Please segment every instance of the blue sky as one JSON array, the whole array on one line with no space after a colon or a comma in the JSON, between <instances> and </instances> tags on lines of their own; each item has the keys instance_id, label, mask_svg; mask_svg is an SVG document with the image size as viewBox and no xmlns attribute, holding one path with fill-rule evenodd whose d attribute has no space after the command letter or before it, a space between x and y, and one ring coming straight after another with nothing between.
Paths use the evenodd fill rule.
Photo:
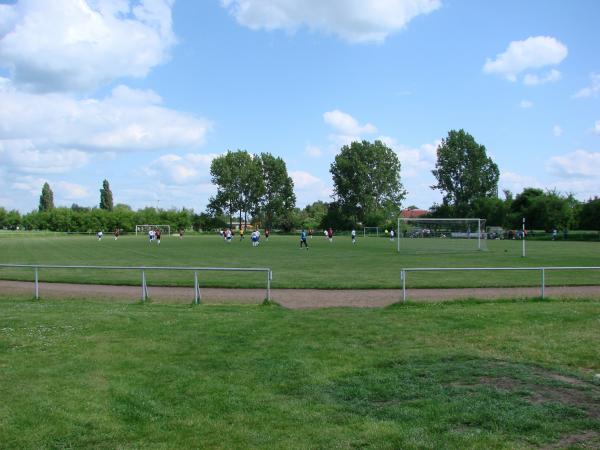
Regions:
<instances>
[{"instance_id":1,"label":"blue sky","mask_svg":"<svg viewBox=\"0 0 600 450\"><path fill-rule=\"evenodd\" d=\"M463 128L485 147L501 170L500 188L517 192L528 186L574 193L581 201L600 193L600 29L597 25L600 3L594 0L561 1L355 0L86 0L21 0L0 2L0 206L27 211L36 209L43 182L48 181L54 190L56 205L97 205L102 179L109 179L115 200L132 206L189 207L201 212L214 191L209 174L210 160L228 150L243 149L253 153L270 152L283 158L295 183L299 207L316 200L330 200L332 187L329 166L341 146L355 139L381 139L397 152L402 165L402 180L408 193L404 204L427 208L442 197L430 188L437 144L452 129Z\"/></svg>"}]
</instances>

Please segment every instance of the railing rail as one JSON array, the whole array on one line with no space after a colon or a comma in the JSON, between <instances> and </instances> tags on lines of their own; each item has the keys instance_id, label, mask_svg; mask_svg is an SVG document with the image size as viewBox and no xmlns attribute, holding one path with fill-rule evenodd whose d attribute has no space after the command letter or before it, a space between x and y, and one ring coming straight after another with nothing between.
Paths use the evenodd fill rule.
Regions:
<instances>
[{"instance_id":1,"label":"railing rail","mask_svg":"<svg viewBox=\"0 0 600 450\"><path fill-rule=\"evenodd\" d=\"M402 288L402 300L404 303L407 299L406 286L407 273L410 272L459 271L539 271L541 275L540 294L543 299L545 296L545 272L555 270L600 270L600 266L550 266L548 267L456 267L448 268L450 267L441 268L437 267L429 268L402 268L400 274L400 280Z\"/></svg>"},{"instance_id":2,"label":"railing rail","mask_svg":"<svg viewBox=\"0 0 600 450\"><path fill-rule=\"evenodd\" d=\"M29 268L34 270L35 298L39 300L39 269L83 269L106 270L136 270L141 271L141 289L142 291L141 298L144 303L149 297L146 275L147 270L187 271L194 271L194 304L199 304L201 301L201 296L200 287L198 279L198 272L205 271L246 272L266 272L266 297L267 301L271 301L271 292L272 270L269 268L234 268L212 267L181 267L159 266L126 266L76 265L59 265L37 264L7 264L1 263L0 268Z\"/></svg>"}]
</instances>

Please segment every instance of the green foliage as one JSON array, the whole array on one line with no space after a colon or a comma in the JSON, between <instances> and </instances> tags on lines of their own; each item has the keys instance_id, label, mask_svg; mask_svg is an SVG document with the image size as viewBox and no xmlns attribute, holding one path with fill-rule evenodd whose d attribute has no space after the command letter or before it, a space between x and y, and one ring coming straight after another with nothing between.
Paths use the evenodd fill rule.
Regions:
<instances>
[{"instance_id":1,"label":"green foliage","mask_svg":"<svg viewBox=\"0 0 600 450\"><path fill-rule=\"evenodd\" d=\"M363 222L366 217L378 210L383 210L399 212L401 202L406 195L400 180L400 171L401 165L395 152L378 140L373 143L364 140L360 142L354 142L343 147L329 168L333 178L334 194L337 199L337 204L344 214L350 216L349 221L354 223Z\"/></svg>"},{"instance_id":2,"label":"green foliage","mask_svg":"<svg viewBox=\"0 0 600 450\"><path fill-rule=\"evenodd\" d=\"M582 205L579 216L580 222L580 228L588 230L600 230L600 198L595 197Z\"/></svg>"},{"instance_id":3,"label":"green foliage","mask_svg":"<svg viewBox=\"0 0 600 450\"><path fill-rule=\"evenodd\" d=\"M100 190L100 201L99 205L100 209L111 211L113 210L113 197L112 193L110 189L109 182L105 179L103 182L103 186Z\"/></svg>"},{"instance_id":4,"label":"green foliage","mask_svg":"<svg viewBox=\"0 0 600 450\"><path fill-rule=\"evenodd\" d=\"M288 175L286 165L282 158L273 156L269 153L263 153L259 156L255 157L261 168L262 180L264 184L263 194L259 201L259 209L256 214L262 218L263 226L270 228L277 226L289 231L292 227L291 214L295 207L296 199L293 188L294 188L293 181Z\"/></svg>"},{"instance_id":5,"label":"green foliage","mask_svg":"<svg viewBox=\"0 0 600 450\"><path fill-rule=\"evenodd\" d=\"M526 227L529 229L542 229L548 231L554 229L566 229L571 227L575 219L573 204L571 197L564 197L554 191L544 191L540 189L532 188L525 188L522 193L518 194L512 202L509 221L513 228L520 228L523 216L526 220Z\"/></svg>"},{"instance_id":6,"label":"green foliage","mask_svg":"<svg viewBox=\"0 0 600 450\"><path fill-rule=\"evenodd\" d=\"M432 172L438 183L431 188L440 190L444 193L443 202L454 207L455 216L467 216L472 214L475 201L480 198L493 197L497 195L497 187L499 176L499 170L496 164L487 156L485 146L478 144L472 136L461 129L460 131L451 130L437 149L437 160L435 168Z\"/></svg>"},{"instance_id":7,"label":"green foliage","mask_svg":"<svg viewBox=\"0 0 600 450\"><path fill-rule=\"evenodd\" d=\"M39 202L39 208L38 208L40 212L44 211L49 211L53 209L54 205L53 192L46 181L43 186L42 191Z\"/></svg>"}]
</instances>

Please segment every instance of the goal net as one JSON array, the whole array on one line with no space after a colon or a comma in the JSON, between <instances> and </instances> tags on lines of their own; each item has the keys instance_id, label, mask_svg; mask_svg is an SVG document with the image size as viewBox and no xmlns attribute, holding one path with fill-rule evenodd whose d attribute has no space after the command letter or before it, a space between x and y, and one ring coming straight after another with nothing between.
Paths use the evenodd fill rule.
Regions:
<instances>
[{"instance_id":1,"label":"goal net","mask_svg":"<svg viewBox=\"0 0 600 450\"><path fill-rule=\"evenodd\" d=\"M398 237L397 246L398 252L409 253L429 253L462 252L487 250L487 245L485 227L485 219L474 218L452 219L421 219L398 218Z\"/></svg>"},{"instance_id":2,"label":"goal net","mask_svg":"<svg viewBox=\"0 0 600 450\"><path fill-rule=\"evenodd\" d=\"M156 230L156 229L160 230L162 235L171 236L171 230L170 225L159 225L145 224L143 225L136 225L135 232L136 236L140 235L148 235L149 230Z\"/></svg>"},{"instance_id":3,"label":"goal net","mask_svg":"<svg viewBox=\"0 0 600 450\"><path fill-rule=\"evenodd\" d=\"M370 236L379 237L380 232L380 228L378 227L364 227L363 230L363 237L368 237Z\"/></svg>"}]
</instances>

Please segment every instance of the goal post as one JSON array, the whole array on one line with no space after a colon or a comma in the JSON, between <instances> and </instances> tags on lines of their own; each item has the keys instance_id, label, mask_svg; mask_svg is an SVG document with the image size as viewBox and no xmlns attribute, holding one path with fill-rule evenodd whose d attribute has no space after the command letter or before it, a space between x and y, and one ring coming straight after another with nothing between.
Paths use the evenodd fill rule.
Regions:
<instances>
[{"instance_id":1,"label":"goal post","mask_svg":"<svg viewBox=\"0 0 600 450\"><path fill-rule=\"evenodd\" d=\"M161 225L145 224L143 225L136 225L135 230L136 237L138 234L147 235L150 230L154 230L159 229L162 235L166 235L171 236L171 230L170 225Z\"/></svg>"},{"instance_id":2,"label":"goal post","mask_svg":"<svg viewBox=\"0 0 600 450\"><path fill-rule=\"evenodd\" d=\"M363 227L363 237L366 237L370 235L371 234L375 234L376 237L379 237L379 233L380 227Z\"/></svg>"},{"instance_id":3,"label":"goal post","mask_svg":"<svg viewBox=\"0 0 600 450\"><path fill-rule=\"evenodd\" d=\"M397 249L399 253L402 249L428 252L459 251L481 251L487 249L485 219L475 218L398 218Z\"/></svg>"}]
</instances>

